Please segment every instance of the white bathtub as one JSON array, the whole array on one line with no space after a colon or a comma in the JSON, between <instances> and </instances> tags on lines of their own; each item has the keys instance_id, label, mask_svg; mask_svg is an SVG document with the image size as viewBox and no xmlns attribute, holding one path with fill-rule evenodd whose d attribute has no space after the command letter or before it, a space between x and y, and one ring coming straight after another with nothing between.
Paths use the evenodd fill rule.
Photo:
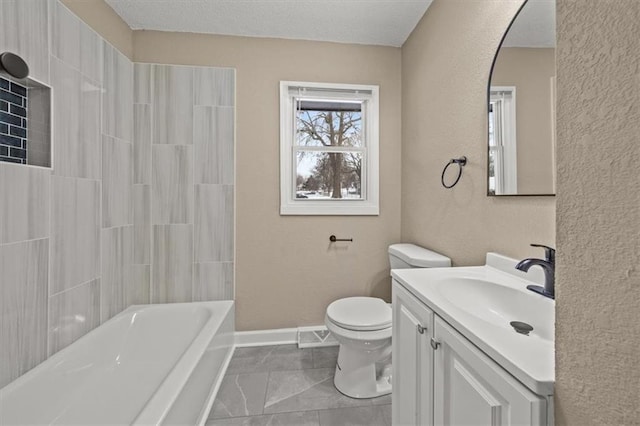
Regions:
<instances>
[{"instance_id":1,"label":"white bathtub","mask_svg":"<svg viewBox=\"0 0 640 426\"><path fill-rule=\"evenodd\" d=\"M234 307L232 301L133 306L106 322L16 380L0 390L0 425L39 425L44 424L87 425L110 425L203 424L215 395L216 384L223 368L230 358L233 349Z\"/></svg>"}]
</instances>

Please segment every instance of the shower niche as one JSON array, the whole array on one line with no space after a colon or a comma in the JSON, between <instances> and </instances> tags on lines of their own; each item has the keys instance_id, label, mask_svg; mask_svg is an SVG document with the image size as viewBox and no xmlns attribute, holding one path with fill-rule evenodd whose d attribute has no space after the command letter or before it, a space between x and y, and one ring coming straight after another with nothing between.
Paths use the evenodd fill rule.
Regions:
<instances>
[{"instance_id":1,"label":"shower niche","mask_svg":"<svg viewBox=\"0 0 640 426\"><path fill-rule=\"evenodd\" d=\"M4 67L0 67L0 162L5 162L50 168L52 164L51 135L51 91L50 87L28 77L17 78Z\"/></svg>"}]
</instances>

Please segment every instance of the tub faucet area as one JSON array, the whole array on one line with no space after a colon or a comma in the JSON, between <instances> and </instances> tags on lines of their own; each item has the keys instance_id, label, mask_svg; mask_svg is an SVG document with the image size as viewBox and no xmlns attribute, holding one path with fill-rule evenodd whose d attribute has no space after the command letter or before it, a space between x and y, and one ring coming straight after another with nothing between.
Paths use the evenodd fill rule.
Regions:
<instances>
[{"instance_id":1,"label":"tub faucet area","mask_svg":"<svg viewBox=\"0 0 640 426\"><path fill-rule=\"evenodd\" d=\"M527 289L533 291L551 299L555 299L555 293L554 289L555 285L555 249L544 245L536 244L531 244L532 247L540 247L545 249L545 259L529 258L522 260L516 265L516 269L526 272L533 266L539 266L543 268L545 278L544 282L544 286L531 285L527 286Z\"/></svg>"}]
</instances>

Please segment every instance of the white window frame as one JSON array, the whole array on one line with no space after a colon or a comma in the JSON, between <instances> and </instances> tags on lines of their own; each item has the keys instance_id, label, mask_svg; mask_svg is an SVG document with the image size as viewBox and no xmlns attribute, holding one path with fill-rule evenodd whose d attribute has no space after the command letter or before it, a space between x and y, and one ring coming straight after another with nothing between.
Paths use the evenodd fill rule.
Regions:
<instances>
[{"instance_id":1,"label":"white window frame","mask_svg":"<svg viewBox=\"0 0 640 426\"><path fill-rule=\"evenodd\" d=\"M280 215L379 215L379 86L367 85L281 81L280 88ZM292 92L294 88L303 88L317 98L336 99L336 94L345 99L356 99L363 100L363 124L365 152L363 160L364 165L361 178L362 190L362 199L326 199L320 200L296 199L296 177L297 167L294 147L295 137L295 96ZM366 96L358 95L358 92L367 94Z\"/></svg>"},{"instance_id":2,"label":"white window frame","mask_svg":"<svg viewBox=\"0 0 640 426\"><path fill-rule=\"evenodd\" d=\"M492 150L497 154L494 160L495 184L495 194L500 195L517 194L517 151L516 102L516 86L491 86L490 91L490 101L500 101L500 111L494 111L494 118L497 114L500 118L499 123L494 123L494 135L499 138L495 147L489 146L490 154Z\"/></svg>"}]
</instances>

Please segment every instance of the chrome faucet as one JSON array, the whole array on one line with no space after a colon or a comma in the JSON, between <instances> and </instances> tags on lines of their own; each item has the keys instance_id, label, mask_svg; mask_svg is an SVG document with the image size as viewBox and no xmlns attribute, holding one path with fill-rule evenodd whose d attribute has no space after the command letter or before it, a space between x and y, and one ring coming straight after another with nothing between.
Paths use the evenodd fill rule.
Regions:
<instances>
[{"instance_id":1,"label":"chrome faucet","mask_svg":"<svg viewBox=\"0 0 640 426\"><path fill-rule=\"evenodd\" d=\"M553 299L555 298L555 293L554 289L555 285L555 249L544 245L536 244L531 244L532 247L540 247L545 249L545 259L529 258L522 260L516 265L516 269L526 272L533 266L537 265L543 268L545 279L544 286L532 285L527 286L527 289Z\"/></svg>"}]
</instances>

